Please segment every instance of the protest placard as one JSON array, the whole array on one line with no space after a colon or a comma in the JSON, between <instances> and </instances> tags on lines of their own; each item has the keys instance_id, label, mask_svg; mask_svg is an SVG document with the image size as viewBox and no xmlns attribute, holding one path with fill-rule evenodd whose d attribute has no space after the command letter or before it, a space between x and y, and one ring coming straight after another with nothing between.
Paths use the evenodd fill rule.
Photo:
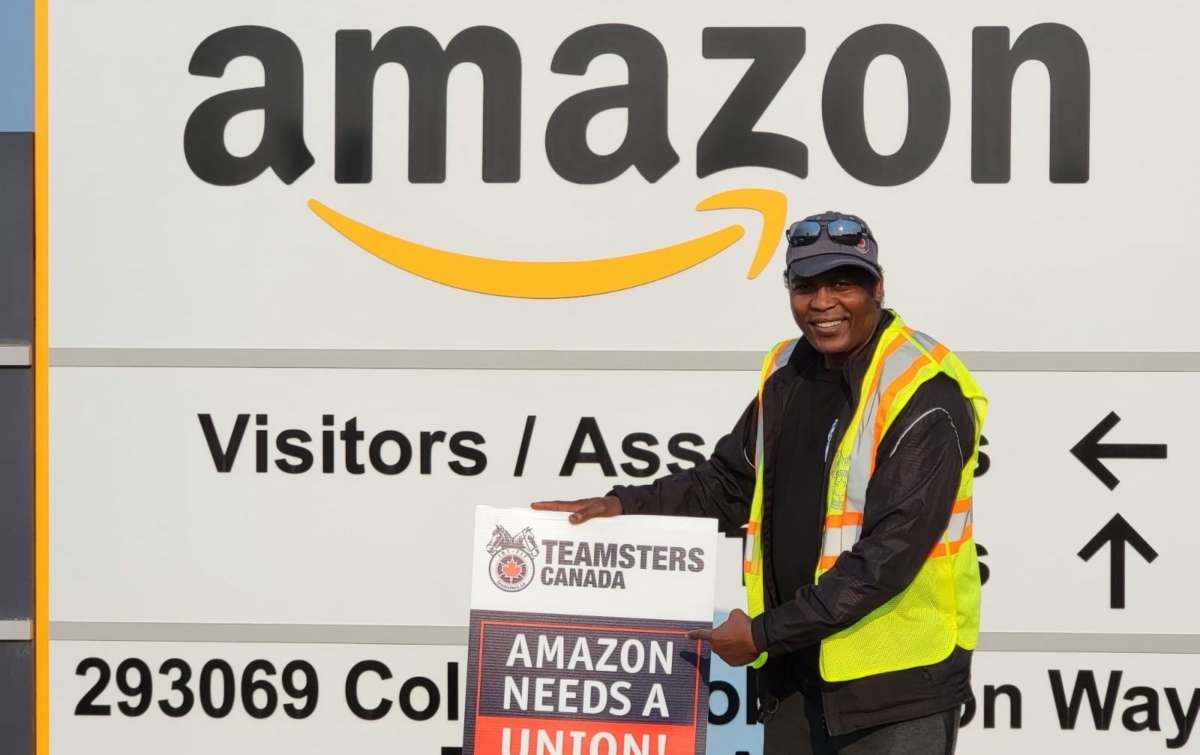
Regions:
<instances>
[{"instance_id":1,"label":"protest placard","mask_svg":"<svg viewBox=\"0 0 1200 755\"><path fill-rule=\"evenodd\" d=\"M717 533L715 520L665 517L628 516L571 525L563 513L480 507L476 510L463 755L698 755L704 752L708 697L708 646L687 638L688 630L712 626Z\"/></svg>"}]
</instances>

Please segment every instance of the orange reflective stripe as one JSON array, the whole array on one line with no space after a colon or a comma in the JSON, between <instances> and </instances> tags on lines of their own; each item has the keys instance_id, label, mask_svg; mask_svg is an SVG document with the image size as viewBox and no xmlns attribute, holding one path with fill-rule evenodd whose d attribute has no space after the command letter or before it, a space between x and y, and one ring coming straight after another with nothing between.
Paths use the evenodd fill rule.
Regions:
<instances>
[{"instance_id":1,"label":"orange reflective stripe","mask_svg":"<svg viewBox=\"0 0 1200 755\"><path fill-rule=\"evenodd\" d=\"M753 562L748 560L743 560L743 573L750 574L754 573Z\"/></svg>"},{"instance_id":2,"label":"orange reflective stripe","mask_svg":"<svg viewBox=\"0 0 1200 755\"><path fill-rule=\"evenodd\" d=\"M827 570L833 566L839 556L822 556L819 562L819 570Z\"/></svg>"},{"instance_id":3,"label":"orange reflective stripe","mask_svg":"<svg viewBox=\"0 0 1200 755\"><path fill-rule=\"evenodd\" d=\"M828 515L825 520L825 529L841 527L844 525L861 525L863 522L863 514L860 512L847 511L839 514Z\"/></svg>"},{"instance_id":4,"label":"orange reflective stripe","mask_svg":"<svg viewBox=\"0 0 1200 755\"><path fill-rule=\"evenodd\" d=\"M949 353L949 349L937 342L934 347L930 352L930 356L937 362L940 364Z\"/></svg>"},{"instance_id":5,"label":"orange reflective stripe","mask_svg":"<svg viewBox=\"0 0 1200 755\"><path fill-rule=\"evenodd\" d=\"M963 536L958 540L950 542L943 542L936 545L931 551L929 558L934 558L957 554L961 549L964 544L972 539L972 525L967 525L964 530Z\"/></svg>"},{"instance_id":6,"label":"orange reflective stripe","mask_svg":"<svg viewBox=\"0 0 1200 755\"><path fill-rule=\"evenodd\" d=\"M747 534L752 535L757 535L760 529L760 525L758 521L752 521L747 522Z\"/></svg>"},{"instance_id":7,"label":"orange reflective stripe","mask_svg":"<svg viewBox=\"0 0 1200 755\"><path fill-rule=\"evenodd\" d=\"M970 510L972 505L972 497L966 497L968 498L961 499L955 502L952 510L952 514L957 514L966 512Z\"/></svg>"}]
</instances>

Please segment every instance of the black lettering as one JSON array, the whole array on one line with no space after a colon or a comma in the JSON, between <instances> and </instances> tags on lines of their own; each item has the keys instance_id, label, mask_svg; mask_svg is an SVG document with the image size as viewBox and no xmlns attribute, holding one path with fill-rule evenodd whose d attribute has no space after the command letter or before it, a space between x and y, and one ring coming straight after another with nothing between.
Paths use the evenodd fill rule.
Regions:
<instances>
[{"instance_id":1,"label":"black lettering","mask_svg":"<svg viewBox=\"0 0 1200 755\"><path fill-rule=\"evenodd\" d=\"M651 569L659 571L664 571L668 569L668 557L669 551L668 546L652 546L652 564Z\"/></svg>"},{"instance_id":2,"label":"black lettering","mask_svg":"<svg viewBox=\"0 0 1200 755\"><path fill-rule=\"evenodd\" d=\"M463 476L474 476L480 474L487 468L487 458L483 451L474 447L485 444L484 436L472 431L455 432L450 438L449 445L451 452L460 458L472 463L466 464L460 461L452 461L447 465L456 473ZM466 445L468 442L475 445Z\"/></svg>"},{"instance_id":3,"label":"black lettering","mask_svg":"<svg viewBox=\"0 0 1200 755\"><path fill-rule=\"evenodd\" d=\"M1200 715L1200 689L1196 689L1192 695L1186 713L1176 689L1168 686L1165 691L1169 706L1178 728L1178 734L1166 741L1167 747L1171 749L1181 748L1187 743L1195 726L1197 719Z\"/></svg>"},{"instance_id":4,"label":"black lettering","mask_svg":"<svg viewBox=\"0 0 1200 755\"><path fill-rule=\"evenodd\" d=\"M657 445L659 441L650 433L632 433L624 438L622 445L622 451L628 457L634 460L643 462L645 466L639 466L630 462L625 462L620 465L621 470L629 476L637 478L650 477L657 473L660 467L660 461L656 453L648 449ZM645 444L645 448L637 444Z\"/></svg>"},{"instance_id":5,"label":"black lettering","mask_svg":"<svg viewBox=\"0 0 1200 755\"><path fill-rule=\"evenodd\" d=\"M433 446L437 443L446 441L446 433L441 431L428 432L424 431L420 433L420 473L424 475L431 474L432 468L432 464Z\"/></svg>"},{"instance_id":6,"label":"black lettering","mask_svg":"<svg viewBox=\"0 0 1200 755\"><path fill-rule=\"evenodd\" d=\"M1020 689L1010 683L998 686L986 685L984 689L984 728L990 729L995 727L997 700L1002 695L1008 698L1009 712L1009 727L1013 729L1020 729L1022 725L1022 698Z\"/></svg>"},{"instance_id":7,"label":"black lettering","mask_svg":"<svg viewBox=\"0 0 1200 755\"><path fill-rule=\"evenodd\" d=\"M447 720L452 721L457 721L459 717L458 691L459 687L458 672L459 666L457 662L449 662L447 665Z\"/></svg>"},{"instance_id":8,"label":"black lettering","mask_svg":"<svg viewBox=\"0 0 1200 755\"><path fill-rule=\"evenodd\" d=\"M552 167L563 179L580 184L598 184L616 178L632 166L649 182L654 183L678 163L679 157L670 143L668 133L668 70L666 54L659 40L642 28L621 24L600 24L579 30L564 40L553 57L550 70L559 74L583 75L596 57L605 54L618 55L626 62L629 83L588 90L571 96L559 105L548 121L545 139L546 154ZM599 156L587 144L587 127L592 118L604 111L619 108L627 110L627 127L624 141L613 153Z\"/></svg>"},{"instance_id":9,"label":"black lettering","mask_svg":"<svg viewBox=\"0 0 1200 755\"><path fill-rule=\"evenodd\" d=\"M687 550L681 547L670 547L669 552L669 571L685 571L686 567L685 560L686 560Z\"/></svg>"},{"instance_id":10,"label":"black lettering","mask_svg":"<svg viewBox=\"0 0 1200 755\"><path fill-rule=\"evenodd\" d=\"M305 445L312 441L311 435L303 430L297 429L289 429L281 432L276 438L276 447L278 452L288 458L277 459L275 463L278 469L289 474L298 474L306 472L311 469L314 461L313 454ZM288 461L292 458L296 461Z\"/></svg>"},{"instance_id":11,"label":"black lettering","mask_svg":"<svg viewBox=\"0 0 1200 755\"><path fill-rule=\"evenodd\" d=\"M691 448L702 446L704 442L702 437L693 433L679 433L668 440L668 451L675 458L685 462L690 462L691 466L699 465L705 461L704 454ZM675 462L667 463L667 470L674 474L686 468Z\"/></svg>"},{"instance_id":12,"label":"black lettering","mask_svg":"<svg viewBox=\"0 0 1200 755\"><path fill-rule=\"evenodd\" d=\"M704 552L702 548L697 547L689 548L688 555L689 562L688 571L693 572L698 572L703 570L704 566Z\"/></svg>"},{"instance_id":13,"label":"black lettering","mask_svg":"<svg viewBox=\"0 0 1200 755\"><path fill-rule=\"evenodd\" d=\"M268 433L265 428L268 422L268 418L266 414L255 414L256 425L261 429L256 430L255 436L256 464L256 472L265 474L268 470L268 454L269 448Z\"/></svg>"},{"instance_id":14,"label":"black lettering","mask_svg":"<svg viewBox=\"0 0 1200 755\"><path fill-rule=\"evenodd\" d=\"M620 545L619 566L620 569L628 569L632 568L636 562L635 555L635 546L631 544L626 543Z\"/></svg>"},{"instance_id":15,"label":"black lettering","mask_svg":"<svg viewBox=\"0 0 1200 755\"><path fill-rule=\"evenodd\" d=\"M392 679L392 673L385 664L375 660L364 660L355 664L348 673L345 685L345 695L348 708L359 718L365 720L379 720L387 714L391 706L390 700L382 699L374 708L368 708L363 705L358 696L358 681L367 672L375 673L382 680Z\"/></svg>"},{"instance_id":16,"label":"black lettering","mask_svg":"<svg viewBox=\"0 0 1200 755\"><path fill-rule=\"evenodd\" d=\"M416 676L408 679L404 682L400 690L398 701L399 706L404 714L411 720L422 721L430 719L436 714L440 704L440 692L435 682L427 677ZM412 697L413 691L418 688L423 689L428 697L424 708L418 709L412 703Z\"/></svg>"},{"instance_id":17,"label":"black lettering","mask_svg":"<svg viewBox=\"0 0 1200 755\"><path fill-rule=\"evenodd\" d=\"M1069 703L1066 698L1061 671L1051 668L1049 675L1056 710L1061 728L1068 730L1074 730L1083 698L1087 697L1096 729L1105 730L1109 728L1113 714L1123 672L1118 670L1110 673L1103 703L1101 703L1094 673L1090 670L1078 671Z\"/></svg>"},{"instance_id":18,"label":"black lettering","mask_svg":"<svg viewBox=\"0 0 1200 755\"><path fill-rule=\"evenodd\" d=\"M575 543L572 541L559 541L559 550L558 563L568 566L574 566L574 549Z\"/></svg>"},{"instance_id":19,"label":"black lettering","mask_svg":"<svg viewBox=\"0 0 1200 755\"><path fill-rule=\"evenodd\" d=\"M322 432L322 472L329 475L335 471L335 455L334 451L335 435L334 431L330 429L324 429ZM328 414L322 416L322 423L324 428L332 428L334 421L334 415Z\"/></svg>"},{"instance_id":20,"label":"black lettering","mask_svg":"<svg viewBox=\"0 0 1200 755\"><path fill-rule=\"evenodd\" d=\"M189 62L189 72L195 76L221 77L232 60L245 56L257 58L264 70L263 86L222 92L204 101L191 113L184 130L184 154L190 169L200 179L214 185L230 186L248 183L269 167L286 184L291 184L316 162L304 142L303 119L303 62L299 49L289 37L274 29L258 26L237 26L215 32L200 43ZM227 149L224 137L226 125L236 114L263 111L263 132L259 144L250 155L234 156Z\"/></svg>"},{"instance_id":21,"label":"black lettering","mask_svg":"<svg viewBox=\"0 0 1200 755\"><path fill-rule=\"evenodd\" d=\"M84 659L78 664L75 672L77 676L86 676L89 670L95 669L98 674L97 679L76 705L75 715L82 716L111 716L111 705L105 704L96 704L96 700L105 690L111 678L111 669L106 661L97 657L89 657Z\"/></svg>"},{"instance_id":22,"label":"black lettering","mask_svg":"<svg viewBox=\"0 0 1200 755\"><path fill-rule=\"evenodd\" d=\"M1052 183L1082 183L1088 181L1090 164L1090 60L1086 44L1077 32L1062 24L1044 23L1029 27L1009 48L1010 30L1006 27L975 27L973 34L972 132L972 180L976 183L1005 183L1010 180L1011 160L1012 93L1014 74L1025 62L1036 60L1046 67L1050 82L1049 143L1049 178Z\"/></svg>"},{"instance_id":23,"label":"black lettering","mask_svg":"<svg viewBox=\"0 0 1200 755\"><path fill-rule=\"evenodd\" d=\"M358 444L364 439L365 434L357 428L357 417L352 417L344 423L344 429L338 434L344 445L345 463L347 471L352 474L363 474L366 468L358 459ZM375 442L378 438L372 440L371 452L372 456L372 463L378 470L378 465L375 461ZM407 445L407 439L403 442Z\"/></svg>"},{"instance_id":24,"label":"black lettering","mask_svg":"<svg viewBox=\"0 0 1200 755\"><path fill-rule=\"evenodd\" d=\"M583 417L580 421L560 471L560 476L568 476L573 475L576 465L591 463L600 465L605 476L616 476L616 470L595 417ZM593 451L583 452L585 442L590 443Z\"/></svg>"},{"instance_id":25,"label":"black lettering","mask_svg":"<svg viewBox=\"0 0 1200 755\"><path fill-rule=\"evenodd\" d=\"M1135 686L1128 689L1123 696L1124 700L1132 702L1136 698L1142 698L1142 703L1135 705L1131 705L1123 712L1122 723L1131 733L1146 730L1161 731L1158 692L1153 688L1141 686ZM1144 716L1141 720L1136 719L1137 714Z\"/></svg>"},{"instance_id":26,"label":"black lettering","mask_svg":"<svg viewBox=\"0 0 1200 755\"><path fill-rule=\"evenodd\" d=\"M735 687L731 684L722 680L712 680L709 685L709 708L708 723L716 725L724 725L730 723L736 718L739 708L739 697ZM725 697L725 710L718 715L712 707L714 693L719 693Z\"/></svg>"},{"instance_id":27,"label":"black lettering","mask_svg":"<svg viewBox=\"0 0 1200 755\"><path fill-rule=\"evenodd\" d=\"M702 55L708 59L749 59L753 61L742 78L718 111L697 142L697 176L701 178L729 168L756 166L781 170L803 179L808 173L807 146L799 140L779 134L754 130L756 125L800 62L805 52L805 30L801 27L708 27L702 32Z\"/></svg>"},{"instance_id":28,"label":"black lettering","mask_svg":"<svg viewBox=\"0 0 1200 755\"><path fill-rule=\"evenodd\" d=\"M411 444L403 434L395 430L383 430L373 437L369 446L370 463L375 470L383 474L392 475L398 474L404 471L410 463L412 456ZM383 445L389 442L394 443L397 447L399 452L396 461L388 463L383 457Z\"/></svg>"},{"instance_id":29,"label":"black lettering","mask_svg":"<svg viewBox=\"0 0 1200 755\"><path fill-rule=\"evenodd\" d=\"M595 559L595 565L600 567L609 568L616 568L618 557L618 548L616 544L610 543L606 544L598 543L593 544Z\"/></svg>"},{"instance_id":30,"label":"black lettering","mask_svg":"<svg viewBox=\"0 0 1200 755\"><path fill-rule=\"evenodd\" d=\"M250 418L250 414L238 414L228 442L223 448L218 437L211 414L197 414L211 457L218 473L230 473Z\"/></svg>"},{"instance_id":31,"label":"black lettering","mask_svg":"<svg viewBox=\"0 0 1200 755\"><path fill-rule=\"evenodd\" d=\"M861 29L846 39L835 52L827 70L822 93L822 111L826 138L837 161L852 176L870 185L891 186L903 184L922 174L939 154L948 130L950 114L950 90L945 68L935 49L926 38L910 28L891 24L879 24ZM903 64L907 81L908 121L904 142L893 155L880 155L870 144L866 130L864 107L865 77L870 64L882 55L893 55Z\"/></svg>"},{"instance_id":32,"label":"black lettering","mask_svg":"<svg viewBox=\"0 0 1200 755\"><path fill-rule=\"evenodd\" d=\"M977 463L973 476L977 478L982 476L988 472L990 468L990 457L981 449L989 444L987 437L980 435L979 449Z\"/></svg>"},{"instance_id":33,"label":"black lettering","mask_svg":"<svg viewBox=\"0 0 1200 755\"><path fill-rule=\"evenodd\" d=\"M433 35L420 27L404 26L386 32L372 50L370 30L342 30L336 33L335 180L340 183L366 183L372 179L374 84L380 66L396 62L404 67L408 78L409 110L408 179L415 183L440 183L446 179L446 158L447 85L451 69L464 62L477 65L483 78L482 175L484 182L517 182L520 171L521 90L521 60L518 46L509 35L496 27L476 26L463 30L443 49Z\"/></svg>"}]
</instances>

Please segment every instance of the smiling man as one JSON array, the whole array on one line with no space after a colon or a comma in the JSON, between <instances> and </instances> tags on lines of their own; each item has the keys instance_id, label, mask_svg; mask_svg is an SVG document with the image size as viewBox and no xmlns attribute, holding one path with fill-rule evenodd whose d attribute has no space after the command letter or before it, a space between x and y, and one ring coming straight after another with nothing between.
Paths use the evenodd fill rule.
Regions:
<instances>
[{"instance_id":1,"label":"smiling man","mask_svg":"<svg viewBox=\"0 0 1200 755\"><path fill-rule=\"evenodd\" d=\"M748 612L735 610L722 626L696 633L731 665L751 664L759 669L760 717L765 723L764 755L840 754L940 755L954 752L960 707L970 696L970 662L978 635L980 582L973 536L971 490L987 399L957 357L937 341L912 329L882 303L884 288L876 241L866 223L856 216L829 212L794 223L788 230L785 277L793 315L803 337L778 343L765 357L757 396L705 463L642 486L619 486L602 498L534 503L534 508L572 512L571 521L633 513L716 517L725 533L745 533L744 575Z\"/></svg>"}]
</instances>

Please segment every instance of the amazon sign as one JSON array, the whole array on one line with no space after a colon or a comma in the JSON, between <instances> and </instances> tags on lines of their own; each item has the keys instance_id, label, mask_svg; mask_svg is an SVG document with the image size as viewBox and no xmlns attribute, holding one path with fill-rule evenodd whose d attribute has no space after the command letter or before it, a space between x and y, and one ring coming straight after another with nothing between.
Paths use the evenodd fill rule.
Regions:
<instances>
[{"instance_id":1,"label":"amazon sign","mask_svg":"<svg viewBox=\"0 0 1200 755\"><path fill-rule=\"evenodd\" d=\"M1196 198L1164 176L1159 166L1186 164L1195 114L1170 84L1175 48L1160 42L1174 6L1156 2L1155 28L1142 30L1078 0L1014 0L999 11L940 1L903 8L867 0L827 8L770 0L735 9L714 0L675 4L619 0L595 7L544 0L418 4L233 0L170 4L54 0L49 4L51 314L56 345L89 348L761 351L794 330L782 281L783 229L808 214L839 208L866 218L879 241L889 304L960 351L1092 351L1172 349L1189 339L1186 274L1165 279L1164 312L1133 311L1131 328L1072 328L1080 312L1123 295L1137 243L1093 220L1127 216L1132 205L1151 207L1162 217L1188 217ZM1162 263L1200 276L1200 264L1180 237L1154 239ZM1072 278L1033 307L1013 306L1042 289L1041 275ZM1155 102L1154 139L1147 132L1136 102ZM1121 54L1141 43L1162 53L1154 58Z\"/></svg>"},{"instance_id":2,"label":"amazon sign","mask_svg":"<svg viewBox=\"0 0 1200 755\"><path fill-rule=\"evenodd\" d=\"M375 113L376 97L397 97L397 88L376 89L377 74L387 66L402 66L407 78L407 179L414 184L446 183L449 76L458 65L475 65L481 78L481 180L486 183L517 183L522 177L525 81L553 75L583 77L600 56L616 56L627 69L626 83L576 91L554 107L544 127L544 160L560 180L581 185L605 184L631 171L652 185L678 167L681 159L668 129L671 59L662 41L647 29L624 23L602 23L574 30L557 46L547 68L528 66L517 40L501 27L478 25L457 32L444 45L429 29L406 24L375 35L368 29L338 29L334 35L334 95L318 103L333 119L333 144L324 146L337 184L371 184L375 172L377 132L392 131ZM896 24L874 24L854 31L839 44L826 65L821 93L810 98L821 110L827 148L846 173L866 185L903 186L924 174L943 150L951 119L951 91L945 63L932 43L916 29ZM183 131L186 160L195 177L216 186L241 186L268 172L290 185L317 163L305 132L305 53L287 33L270 27L246 25L217 30L197 45L187 68L195 76L220 78L233 60L250 57L263 67L263 85L226 91L208 97L193 110ZM1042 22L1014 34L1005 25L972 28L970 182L1005 183L1011 176L1012 88L1016 70L1029 60L1044 64L1051 80L1049 182L1082 183L1089 178L1090 64L1086 42L1068 25ZM357 246L396 267L437 283L482 294L531 298L575 297L607 293L656 281L696 265L737 242L744 234L738 225L654 250L579 261L520 261L445 250L362 223L314 199L307 203L312 212ZM742 168L760 168L802 179L809 178L809 148L795 133L756 128L805 57L807 30L803 26L708 26L700 30L700 55L674 63L701 68L730 60L750 62L696 140L694 170L698 179ZM908 93L903 143L891 154L881 154L869 139L864 102L868 70L885 55L901 63ZM699 202L697 210L744 208L762 213L762 230L747 278L755 279L771 259L787 217L787 199L781 192L758 188L721 192ZM230 120L251 112L262 114L262 135L249 154L232 155L224 137ZM625 131L615 149L599 152L588 141L592 121L615 111L624 116Z\"/></svg>"}]
</instances>

